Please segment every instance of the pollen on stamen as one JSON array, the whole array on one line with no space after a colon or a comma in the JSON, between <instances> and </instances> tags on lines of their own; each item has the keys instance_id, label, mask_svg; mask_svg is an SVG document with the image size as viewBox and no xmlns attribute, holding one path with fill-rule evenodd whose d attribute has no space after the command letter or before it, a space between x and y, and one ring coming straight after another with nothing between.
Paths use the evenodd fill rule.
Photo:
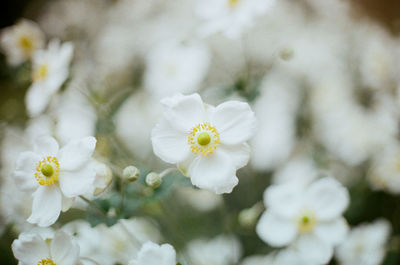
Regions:
<instances>
[{"instance_id":1,"label":"pollen on stamen","mask_svg":"<svg viewBox=\"0 0 400 265\"><path fill-rule=\"evenodd\" d=\"M43 259L39 261L37 265L57 265L54 261L49 258L45 259Z\"/></svg>"},{"instance_id":2,"label":"pollen on stamen","mask_svg":"<svg viewBox=\"0 0 400 265\"><path fill-rule=\"evenodd\" d=\"M188 142L193 153L198 154L205 156L213 153L216 149L220 143L220 137L215 127L214 127L209 123L201 123L194 127L189 131Z\"/></svg>"},{"instance_id":3,"label":"pollen on stamen","mask_svg":"<svg viewBox=\"0 0 400 265\"><path fill-rule=\"evenodd\" d=\"M35 178L41 186L42 185L48 186L53 184L58 181L59 171L59 163L57 158L56 157L48 156L41 160L37 165L35 174Z\"/></svg>"}]
</instances>

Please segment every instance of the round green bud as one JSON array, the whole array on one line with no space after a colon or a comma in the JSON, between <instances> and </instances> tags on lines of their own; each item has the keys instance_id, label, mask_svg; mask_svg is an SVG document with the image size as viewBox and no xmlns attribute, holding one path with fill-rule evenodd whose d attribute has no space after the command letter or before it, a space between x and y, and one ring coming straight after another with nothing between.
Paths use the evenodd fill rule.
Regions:
<instances>
[{"instance_id":1,"label":"round green bud","mask_svg":"<svg viewBox=\"0 0 400 265\"><path fill-rule=\"evenodd\" d=\"M161 184L162 183L162 179L159 174L158 174L154 172L150 172L146 177L146 184L152 188L154 189L158 188Z\"/></svg>"},{"instance_id":2,"label":"round green bud","mask_svg":"<svg viewBox=\"0 0 400 265\"><path fill-rule=\"evenodd\" d=\"M123 172L122 176L125 181L132 182L136 181L139 177L140 173L139 169L134 166L127 166L123 171Z\"/></svg>"},{"instance_id":3,"label":"round green bud","mask_svg":"<svg viewBox=\"0 0 400 265\"><path fill-rule=\"evenodd\" d=\"M44 176L49 177L53 175L54 171L53 166L49 164L46 164L42 166L41 171L41 172Z\"/></svg>"},{"instance_id":4,"label":"round green bud","mask_svg":"<svg viewBox=\"0 0 400 265\"><path fill-rule=\"evenodd\" d=\"M210 135L206 132L203 132L199 134L197 138L198 143L203 146L208 145L210 143L211 139Z\"/></svg>"}]
</instances>

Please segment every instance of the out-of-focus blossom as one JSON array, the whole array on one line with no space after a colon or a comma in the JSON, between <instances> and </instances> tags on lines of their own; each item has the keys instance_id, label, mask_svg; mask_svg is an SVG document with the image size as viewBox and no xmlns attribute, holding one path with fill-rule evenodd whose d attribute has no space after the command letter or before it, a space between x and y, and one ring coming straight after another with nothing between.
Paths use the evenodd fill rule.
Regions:
<instances>
[{"instance_id":1,"label":"out-of-focus blossom","mask_svg":"<svg viewBox=\"0 0 400 265\"><path fill-rule=\"evenodd\" d=\"M168 41L160 44L150 51L147 60L147 65L145 79L145 86L151 93L158 97L163 97L172 95L178 93L192 93L197 90L207 72L210 60L210 56L208 50L202 44L189 44L179 43L175 41Z\"/></svg>"},{"instance_id":2,"label":"out-of-focus blossom","mask_svg":"<svg viewBox=\"0 0 400 265\"><path fill-rule=\"evenodd\" d=\"M49 44L47 50L37 50L33 56L32 77L33 82L26 95L26 107L30 116L36 116L43 112L48 105L51 98L67 79L69 74L69 66L73 53L73 47L72 43L67 43L61 44L59 40L52 40Z\"/></svg>"},{"instance_id":3,"label":"out-of-focus blossom","mask_svg":"<svg viewBox=\"0 0 400 265\"><path fill-rule=\"evenodd\" d=\"M374 189L379 190L385 190L390 192L394 194L400 194L400 145L397 141L393 141L392 143L387 145L384 149L376 154L373 159L368 175L368 179Z\"/></svg>"},{"instance_id":4,"label":"out-of-focus blossom","mask_svg":"<svg viewBox=\"0 0 400 265\"><path fill-rule=\"evenodd\" d=\"M229 101L221 104L216 107L205 105L197 93L190 96L184 96L179 94L172 97L163 99L162 103L165 107L165 111L162 117L152 132L152 141L154 153L166 162L177 164L182 173L190 177L193 184L201 188L211 190L218 194L231 192L234 186L238 185L238 180L236 176L236 170L246 165L249 159L250 151L246 141L250 139L256 130L256 120L254 114L247 103L235 101Z\"/></svg>"},{"instance_id":5,"label":"out-of-focus blossom","mask_svg":"<svg viewBox=\"0 0 400 265\"><path fill-rule=\"evenodd\" d=\"M103 225L99 225L97 228L101 235L102 239L100 248L102 252L98 252L95 256L99 263L107 265L112 265L116 263L127 264L132 258L136 257L142 245L147 241L158 242L160 241L160 234L156 226L148 220L144 218L133 218L135 219L121 220L116 224L110 227Z\"/></svg>"},{"instance_id":6,"label":"out-of-focus blossom","mask_svg":"<svg viewBox=\"0 0 400 265\"><path fill-rule=\"evenodd\" d=\"M44 265L76 265L79 261L79 247L72 239L69 235L62 231L59 231L55 233L53 238L44 237L40 234L27 232L20 234L18 239L15 240L12 245L12 249L15 256L19 261L19 264L29 265L33 264Z\"/></svg>"},{"instance_id":7,"label":"out-of-focus blossom","mask_svg":"<svg viewBox=\"0 0 400 265\"><path fill-rule=\"evenodd\" d=\"M204 212L211 211L222 205L223 201L222 196L214 193L208 190L194 189L190 187L179 187L176 191L179 198L181 198L181 201L187 203L195 209L199 211Z\"/></svg>"},{"instance_id":8,"label":"out-of-focus blossom","mask_svg":"<svg viewBox=\"0 0 400 265\"><path fill-rule=\"evenodd\" d=\"M273 72L267 75L261 86L261 95L257 100L254 106L254 110L258 118L258 127L256 135L251 142L253 153L252 152L251 164L255 169L262 170L272 169L283 163L289 156L296 142L296 114L300 100L300 93L299 88L296 84L296 80L288 73L280 72Z\"/></svg>"},{"instance_id":9,"label":"out-of-focus blossom","mask_svg":"<svg viewBox=\"0 0 400 265\"><path fill-rule=\"evenodd\" d=\"M130 261L128 265L176 265L176 253L174 249L171 245L167 244L159 245L152 242L146 242L141 248L136 258Z\"/></svg>"},{"instance_id":10,"label":"out-of-focus blossom","mask_svg":"<svg viewBox=\"0 0 400 265\"><path fill-rule=\"evenodd\" d=\"M75 197L86 193L91 189L96 176L95 167L89 162L96 145L96 139L92 137L83 138L79 140L72 141L59 150L58 142L53 138L44 136L36 139L34 146L34 151L22 152L19 156L16 163L16 168L13 175L17 185L21 190L32 193L33 197L32 213L28 220L28 222L42 226L48 226L54 223L58 219L61 210L65 211L69 209Z\"/></svg>"},{"instance_id":11,"label":"out-of-focus blossom","mask_svg":"<svg viewBox=\"0 0 400 265\"><path fill-rule=\"evenodd\" d=\"M201 19L205 22L199 30L201 35L209 35L213 33L220 32L224 33L228 38L238 38L244 30L252 26L256 18L265 14L271 7L275 1L273 0L205 0L196 3L196 12L200 19Z\"/></svg>"},{"instance_id":12,"label":"out-of-focus blossom","mask_svg":"<svg viewBox=\"0 0 400 265\"><path fill-rule=\"evenodd\" d=\"M347 231L347 221L341 216L349 203L349 195L346 189L341 184L331 177L325 177L314 182L307 187L289 184L277 185L273 185L266 189L264 196L264 200L267 210L262 216L259 221L256 228L257 233L262 240L274 247L293 246L299 253L300 259L303 259L311 264L322 264L328 262L332 256L334 246L338 244L345 238Z\"/></svg>"},{"instance_id":13,"label":"out-of-focus blossom","mask_svg":"<svg viewBox=\"0 0 400 265\"><path fill-rule=\"evenodd\" d=\"M22 19L21 21L14 25L8 28L4 29L1 34L0 41L0 45L7 57L8 64L15 66L20 64L30 59L36 50L43 48L45 41L45 37L43 33L35 22L26 19Z\"/></svg>"},{"instance_id":14,"label":"out-of-focus blossom","mask_svg":"<svg viewBox=\"0 0 400 265\"><path fill-rule=\"evenodd\" d=\"M378 220L373 223L360 225L352 229L346 239L337 249L336 256L341 265L380 265L385 255L385 247L391 230L389 222L385 220Z\"/></svg>"},{"instance_id":15,"label":"out-of-focus blossom","mask_svg":"<svg viewBox=\"0 0 400 265\"><path fill-rule=\"evenodd\" d=\"M235 236L229 235L221 235L209 240L204 239L200 239L194 240L188 243L185 252L188 260L187 263L193 265L206 265L210 264L217 265L230 265L237 264L242 254L242 248L239 240Z\"/></svg>"}]
</instances>

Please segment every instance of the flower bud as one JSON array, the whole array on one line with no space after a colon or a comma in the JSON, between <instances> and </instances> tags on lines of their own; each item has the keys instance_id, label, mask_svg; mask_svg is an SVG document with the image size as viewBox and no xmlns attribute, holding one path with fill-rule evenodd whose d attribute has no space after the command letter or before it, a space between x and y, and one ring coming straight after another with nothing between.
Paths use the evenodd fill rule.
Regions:
<instances>
[{"instance_id":1,"label":"flower bud","mask_svg":"<svg viewBox=\"0 0 400 265\"><path fill-rule=\"evenodd\" d=\"M152 188L154 189L158 188L161 184L162 183L162 179L159 174L158 174L154 172L150 172L146 177L146 184Z\"/></svg>"},{"instance_id":2,"label":"flower bud","mask_svg":"<svg viewBox=\"0 0 400 265\"><path fill-rule=\"evenodd\" d=\"M134 166L127 166L123 171L123 175L122 173L123 180L128 182L132 182L136 181L139 177L140 173L139 169Z\"/></svg>"}]
</instances>

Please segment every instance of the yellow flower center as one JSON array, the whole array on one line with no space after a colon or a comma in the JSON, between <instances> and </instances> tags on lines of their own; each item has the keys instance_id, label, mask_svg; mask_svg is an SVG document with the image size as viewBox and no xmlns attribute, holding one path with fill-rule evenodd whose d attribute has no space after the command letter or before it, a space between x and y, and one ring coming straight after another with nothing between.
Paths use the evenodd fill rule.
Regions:
<instances>
[{"instance_id":1,"label":"yellow flower center","mask_svg":"<svg viewBox=\"0 0 400 265\"><path fill-rule=\"evenodd\" d=\"M59 171L59 163L57 158L56 157L48 156L40 161L37 165L35 174L35 178L38 182L40 185L44 185L48 186L53 184L58 181Z\"/></svg>"},{"instance_id":2,"label":"yellow flower center","mask_svg":"<svg viewBox=\"0 0 400 265\"><path fill-rule=\"evenodd\" d=\"M57 265L54 261L48 258L47 259L43 259L39 261L37 265Z\"/></svg>"},{"instance_id":3,"label":"yellow flower center","mask_svg":"<svg viewBox=\"0 0 400 265\"><path fill-rule=\"evenodd\" d=\"M194 127L189 131L188 142L193 153L205 156L214 152L220 143L220 137L215 127L211 126L210 123L201 123Z\"/></svg>"},{"instance_id":4,"label":"yellow flower center","mask_svg":"<svg viewBox=\"0 0 400 265\"><path fill-rule=\"evenodd\" d=\"M19 38L19 43L20 47L25 51L23 52L30 54L33 50L34 47L33 42L31 37L24 35Z\"/></svg>"},{"instance_id":5,"label":"yellow flower center","mask_svg":"<svg viewBox=\"0 0 400 265\"><path fill-rule=\"evenodd\" d=\"M240 0L228 0L228 4L230 7L234 7L238 4Z\"/></svg>"},{"instance_id":6,"label":"yellow flower center","mask_svg":"<svg viewBox=\"0 0 400 265\"><path fill-rule=\"evenodd\" d=\"M315 226L317 222L317 221L314 215L310 213L309 213L301 215L298 219L298 231L301 233L308 233L312 231Z\"/></svg>"},{"instance_id":7,"label":"yellow flower center","mask_svg":"<svg viewBox=\"0 0 400 265\"><path fill-rule=\"evenodd\" d=\"M32 77L33 81L38 81L43 80L47 77L48 73L48 67L45 63L34 69Z\"/></svg>"}]
</instances>

